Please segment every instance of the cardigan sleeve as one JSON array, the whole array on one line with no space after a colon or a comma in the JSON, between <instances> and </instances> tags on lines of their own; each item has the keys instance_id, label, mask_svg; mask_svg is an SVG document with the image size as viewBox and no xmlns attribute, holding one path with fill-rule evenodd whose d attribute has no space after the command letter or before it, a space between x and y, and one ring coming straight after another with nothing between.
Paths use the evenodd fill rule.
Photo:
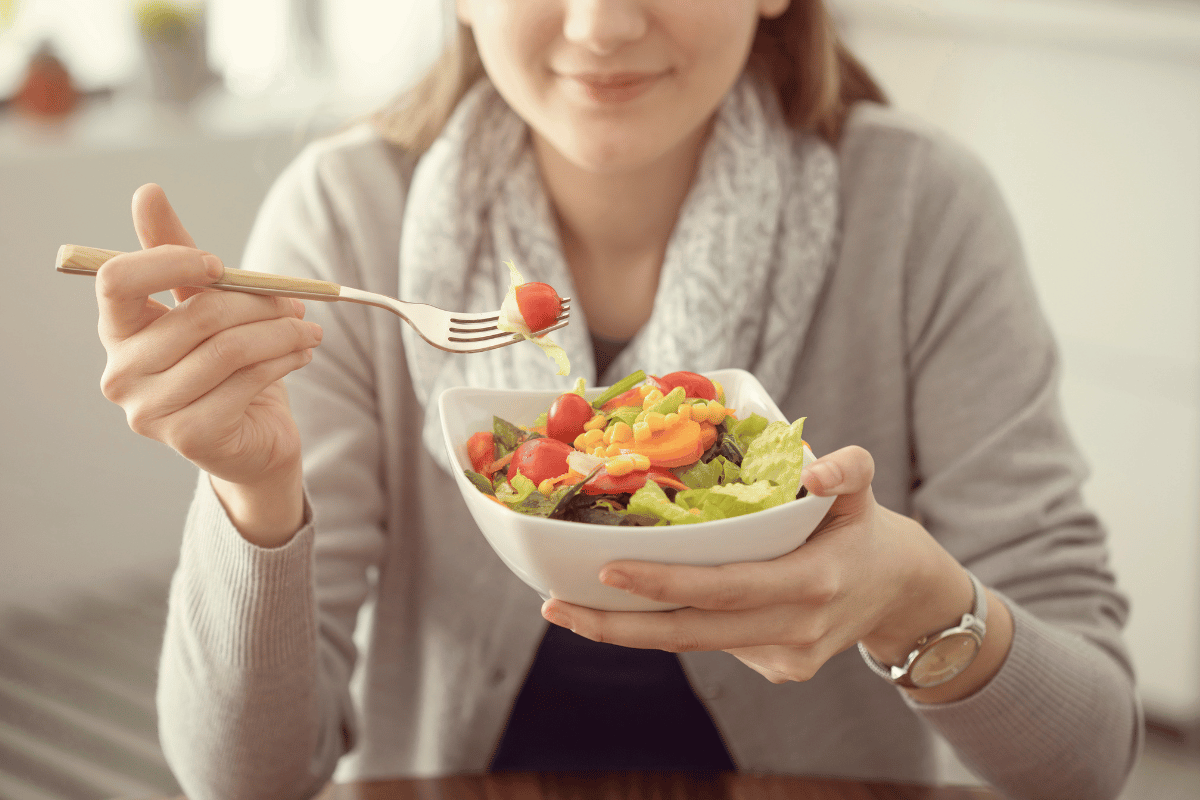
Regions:
<instances>
[{"instance_id":1,"label":"cardigan sleeve","mask_svg":"<svg viewBox=\"0 0 1200 800\"><path fill-rule=\"evenodd\" d=\"M239 536L204 474L187 520L178 568L172 583L158 689L160 737L168 761L190 800L235 797L301 798L315 795L328 780L342 754L354 745L357 730L348 687L357 655L353 635L359 609L369 594L372 572L382 552L385 508L377 410L364 306L309 302L306 317L322 324L326 333L310 364L287 379L290 402L302 435L307 514L305 526L288 544L276 549L260 549ZM310 146L280 177L263 205L244 257L244 268L356 285L355 241L370 213L348 223L338 195L339 147L379 146L338 139ZM375 169L375 179L400 185L393 162L382 156L355 160Z\"/></svg>"},{"instance_id":2,"label":"cardigan sleeve","mask_svg":"<svg viewBox=\"0 0 1200 800\"><path fill-rule=\"evenodd\" d=\"M1011 218L996 186L975 159L952 144L930 137L918 161L911 243L906 256L906 326L914 472L913 513L944 546L1005 600L1014 617L1014 640L1004 665L991 683L971 697L945 705L909 704L940 731L978 774L1016 798L1116 798L1138 754L1142 728L1131 663L1120 634L1129 609L1110 569L1104 529L1080 497L1086 469L1067 431L1058 400L1059 363L1051 332L1041 312Z\"/></svg>"}]
</instances>

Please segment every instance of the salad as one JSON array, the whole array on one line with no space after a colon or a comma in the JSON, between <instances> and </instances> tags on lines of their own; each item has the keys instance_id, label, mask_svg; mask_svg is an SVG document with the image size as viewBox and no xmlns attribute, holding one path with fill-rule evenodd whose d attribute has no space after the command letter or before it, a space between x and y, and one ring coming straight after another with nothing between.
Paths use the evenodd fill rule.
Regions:
<instances>
[{"instance_id":1,"label":"salad","mask_svg":"<svg viewBox=\"0 0 1200 800\"><path fill-rule=\"evenodd\" d=\"M742 415L726 406L721 385L694 372L676 372L657 378L639 370L613 385L594 400L585 399L582 379L573 391L560 395L545 412L526 426L495 416L492 429L475 432L466 445L472 468L463 472L479 491L515 512L549 518L608 525L667 525L696 523L744 515L806 496L799 475L813 457L802 437L804 417L793 422L771 421L756 413Z\"/></svg>"}]
</instances>

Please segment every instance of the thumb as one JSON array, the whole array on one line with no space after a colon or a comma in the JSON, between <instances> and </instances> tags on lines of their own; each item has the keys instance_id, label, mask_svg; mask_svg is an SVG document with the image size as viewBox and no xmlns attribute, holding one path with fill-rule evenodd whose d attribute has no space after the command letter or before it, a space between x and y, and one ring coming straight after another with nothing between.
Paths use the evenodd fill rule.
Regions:
<instances>
[{"instance_id":1,"label":"thumb","mask_svg":"<svg viewBox=\"0 0 1200 800\"><path fill-rule=\"evenodd\" d=\"M801 476L801 482L812 493L821 496L838 495L842 496L855 494L870 489L874 471L873 457L864 448L852 445L840 449L817 460L804 469Z\"/></svg>"},{"instance_id":2,"label":"thumb","mask_svg":"<svg viewBox=\"0 0 1200 800\"><path fill-rule=\"evenodd\" d=\"M869 452L860 446L848 446L822 457L804 469L801 476L801 483L813 494L819 496L837 496L824 522L813 537L824 531L831 520L853 518L869 509L875 503L871 485L874 473L874 462Z\"/></svg>"},{"instance_id":3,"label":"thumb","mask_svg":"<svg viewBox=\"0 0 1200 800\"><path fill-rule=\"evenodd\" d=\"M157 184L147 184L140 187L134 194L132 204L132 213L135 230L143 249L169 244L196 248L195 242L184 227L167 199L163 190Z\"/></svg>"}]
</instances>

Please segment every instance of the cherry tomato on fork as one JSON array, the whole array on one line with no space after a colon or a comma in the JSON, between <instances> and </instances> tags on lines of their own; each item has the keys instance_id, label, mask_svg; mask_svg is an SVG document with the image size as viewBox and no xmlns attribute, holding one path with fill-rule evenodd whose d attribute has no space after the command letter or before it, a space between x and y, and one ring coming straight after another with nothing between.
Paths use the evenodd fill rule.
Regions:
<instances>
[{"instance_id":1,"label":"cherry tomato on fork","mask_svg":"<svg viewBox=\"0 0 1200 800\"><path fill-rule=\"evenodd\" d=\"M534 332L553 326L561 310L562 302L553 287L545 283L531 282L516 286L516 300L518 309L526 324Z\"/></svg>"},{"instance_id":2,"label":"cherry tomato on fork","mask_svg":"<svg viewBox=\"0 0 1200 800\"><path fill-rule=\"evenodd\" d=\"M584 432L584 426L596 413L590 403L579 394L569 392L558 397L550 407L547 418L547 433L549 437L571 445L579 435Z\"/></svg>"},{"instance_id":3,"label":"cherry tomato on fork","mask_svg":"<svg viewBox=\"0 0 1200 800\"><path fill-rule=\"evenodd\" d=\"M507 474L510 481L519 473L537 484L549 478L555 478L566 473L568 469L567 456L575 450L572 446L552 438L539 437L522 443L514 452Z\"/></svg>"}]
</instances>

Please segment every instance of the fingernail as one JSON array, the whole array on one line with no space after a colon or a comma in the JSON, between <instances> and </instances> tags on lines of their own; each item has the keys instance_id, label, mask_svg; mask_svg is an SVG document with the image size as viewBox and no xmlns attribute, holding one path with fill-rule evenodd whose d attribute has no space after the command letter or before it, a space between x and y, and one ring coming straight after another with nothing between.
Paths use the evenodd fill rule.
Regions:
<instances>
[{"instance_id":1,"label":"fingernail","mask_svg":"<svg viewBox=\"0 0 1200 800\"><path fill-rule=\"evenodd\" d=\"M305 312L305 306L303 302L297 299L293 298L291 300L294 309L298 317L303 317Z\"/></svg>"},{"instance_id":2,"label":"fingernail","mask_svg":"<svg viewBox=\"0 0 1200 800\"><path fill-rule=\"evenodd\" d=\"M549 600L542 608L542 616L550 623L563 627L569 628L569 620L558 609L551 607L547 607Z\"/></svg>"},{"instance_id":3,"label":"fingernail","mask_svg":"<svg viewBox=\"0 0 1200 800\"><path fill-rule=\"evenodd\" d=\"M314 338L318 343L323 339L323 328L318 323L310 322L308 324Z\"/></svg>"},{"instance_id":4,"label":"fingernail","mask_svg":"<svg viewBox=\"0 0 1200 800\"><path fill-rule=\"evenodd\" d=\"M820 491L828 491L836 487L840 481L839 477L831 466L824 463L818 462L811 465L807 470L818 481Z\"/></svg>"},{"instance_id":5,"label":"fingernail","mask_svg":"<svg viewBox=\"0 0 1200 800\"><path fill-rule=\"evenodd\" d=\"M224 272L224 267L222 261L217 257L213 255L205 255L203 259L206 275L215 280L220 278Z\"/></svg>"},{"instance_id":6,"label":"fingernail","mask_svg":"<svg viewBox=\"0 0 1200 800\"><path fill-rule=\"evenodd\" d=\"M627 574L617 570L606 570L600 576L601 582L611 587L624 590L628 590L632 585L632 578Z\"/></svg>"}]
</instances>

